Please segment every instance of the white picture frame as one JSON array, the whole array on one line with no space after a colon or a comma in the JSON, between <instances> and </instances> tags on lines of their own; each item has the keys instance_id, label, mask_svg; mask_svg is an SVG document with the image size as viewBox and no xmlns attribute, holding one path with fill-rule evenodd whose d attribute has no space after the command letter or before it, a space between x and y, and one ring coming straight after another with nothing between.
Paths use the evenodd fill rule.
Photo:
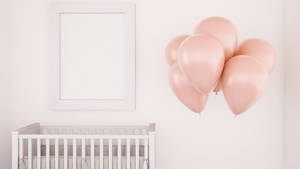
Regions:
<instances>
[{"instance_id":1,"label":"white picture frame","mask_svg":"<svg viewBox=\"0 0 300 169\"><path fill-rule=\"evenodd\" d=\"M133 110L135 107L135 5L131 3L73 3L60 3L52 4L49 10L50 45L49 66L49 84L50 108L56 110Z\"/></svg>"}]
</instances>

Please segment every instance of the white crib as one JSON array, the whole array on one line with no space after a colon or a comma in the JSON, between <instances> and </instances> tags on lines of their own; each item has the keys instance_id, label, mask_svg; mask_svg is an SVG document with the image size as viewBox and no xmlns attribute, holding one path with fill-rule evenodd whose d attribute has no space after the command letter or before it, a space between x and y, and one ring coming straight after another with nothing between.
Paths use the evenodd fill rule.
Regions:
<instances>
[{"instance_id":1,"label":"white crib","mask_svg":"<svg viewBox=\"0 0 300 169\"><path fill-rule=\"evenodd\" d=\"M41 126L38 122L12 132L12 169L155 169L155 124L151 124L148 126Z\"/></svg>"}]
</instances>

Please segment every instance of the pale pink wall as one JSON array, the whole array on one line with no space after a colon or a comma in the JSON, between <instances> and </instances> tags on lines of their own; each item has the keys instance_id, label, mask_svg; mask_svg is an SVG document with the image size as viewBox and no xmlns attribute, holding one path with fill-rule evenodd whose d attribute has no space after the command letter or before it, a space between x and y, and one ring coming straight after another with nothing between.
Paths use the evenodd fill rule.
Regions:
<instances>
[{"instance_id":1,"label":"pale pink wall","mask_svg":"<svg viewBox=\"0 0 300 169\"><path fill-rule=\"evenodd\" d=\"M300 169L300 164L299 160L300 154L300 116L300 80L299 72L300 58L300 50L299 46L300 32L300 10L300 1L296 0L286 0L284 8L285 23L284 32L285 47L284 51L285 61L285 91L286 96L285 105L285 149L286 169Z\"/></svg>"},{"instance_id":2,"label":"pale pink wall","mask_svg":"<svg viewBox=\"0 0 300 169\"><path fill-rule=\"evenodd\" d=\"M10 164L10 144L11 118L11 113L10 104L11 100L10 83L10 75L11 71L10 66L11 51L12 47L11 42L10 21L9 19L10 1L0 1L0 139L1 137L0 146L0 164L1 168L9 168Z\"/></svg>"},{"instance_id":3,"label":"pale pink wall","mask_svg":"<svg viewBox=\"0 0 300 169\"><path fill-rule=\"evenodd\" d=\"M46 9L51 0L5 0L13 4L9 13L11 37L7 37L4 41L10 39L14 42L10 45L13 50L7 56L12 64L7 68L11 90L9 94L11 102L8 109L3 115L6 120L11 116L11 122L5 120L6 125L15 128L34 122L40 122L44 124L71 124L75 125L120 124L144 124L150 122L157 122L157 169L180 169L184 168L195 169L203 168L212 169L281 169L283 165L283 104L284 98L283 87L283 78L282 0L228 0L224 1L218 0L199 1L193 0L136 0L136 45L137 49L136 58L136 111L132 112L119 111L115 112L59 111L49 111L47 104L47 90L48 86L47 69L48 64L47 37L47 20ZM206 109L200 117L195 115L183 106L175 97L167 84L167 76L169 68L164 57L164 48L169 39L179 34L192 32L197 22L211 15L217 15L226 17L235 23L239 31L240 40L251 37L260 37L270 42L278 53L276 67L271 77L269 86L257 104L242 116L235 118L229 110L222 95L210 97ZM1 145L0 149L4 147L7 151L9 137L3 137L6 143ZM9 166L8 161L3 161L3 166Z\"/></svg>"}]
</instances>

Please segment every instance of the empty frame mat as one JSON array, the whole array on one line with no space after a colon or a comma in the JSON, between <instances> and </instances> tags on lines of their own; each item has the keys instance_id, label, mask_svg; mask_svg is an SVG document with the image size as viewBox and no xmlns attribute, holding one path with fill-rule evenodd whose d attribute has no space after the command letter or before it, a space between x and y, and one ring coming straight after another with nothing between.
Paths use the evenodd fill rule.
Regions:
<instances>
[{"instance_id":1,"label":"empty frame mat","mask_svg":"<svg viewBox=\"0 0 300 169\"><path fill-rule=\"evenodd\" d=\"M52 26L51 35L51 57L53 61L51 67L51 77L52 91L50 91L52 108L57 109L74 109L82 110L87 109L98 110L131 109L134 107L135 83L135 75L134 36L134 8L133 4L88 4L81 3L77 4L56 4L50 9Z\"/></svg>"}]
</instances>

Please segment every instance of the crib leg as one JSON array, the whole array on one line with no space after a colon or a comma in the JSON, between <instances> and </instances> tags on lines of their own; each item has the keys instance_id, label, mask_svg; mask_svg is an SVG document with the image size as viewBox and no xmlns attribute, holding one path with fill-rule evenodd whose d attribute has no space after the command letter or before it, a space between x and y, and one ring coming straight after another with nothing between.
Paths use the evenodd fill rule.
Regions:
<instances>
[{"instance_id":1,"label":"crib leg","mask_svg":"<svg viewBox=\"0 0 300 169\"><path fill-rule=\"evenodd\" d=\"M12 169L18 169L18 132L12 132Z\"/></svg>"},{"instance_id":2,"label":"crib leg","mask_svg":"<svg viewBox=\"0 0 300 169\"><path fill-rule=\"evenodd\" d=\"M150 126L149 139L149 169L155 169L155 124L151 124Z\"/></svg>"}]
</instances>

